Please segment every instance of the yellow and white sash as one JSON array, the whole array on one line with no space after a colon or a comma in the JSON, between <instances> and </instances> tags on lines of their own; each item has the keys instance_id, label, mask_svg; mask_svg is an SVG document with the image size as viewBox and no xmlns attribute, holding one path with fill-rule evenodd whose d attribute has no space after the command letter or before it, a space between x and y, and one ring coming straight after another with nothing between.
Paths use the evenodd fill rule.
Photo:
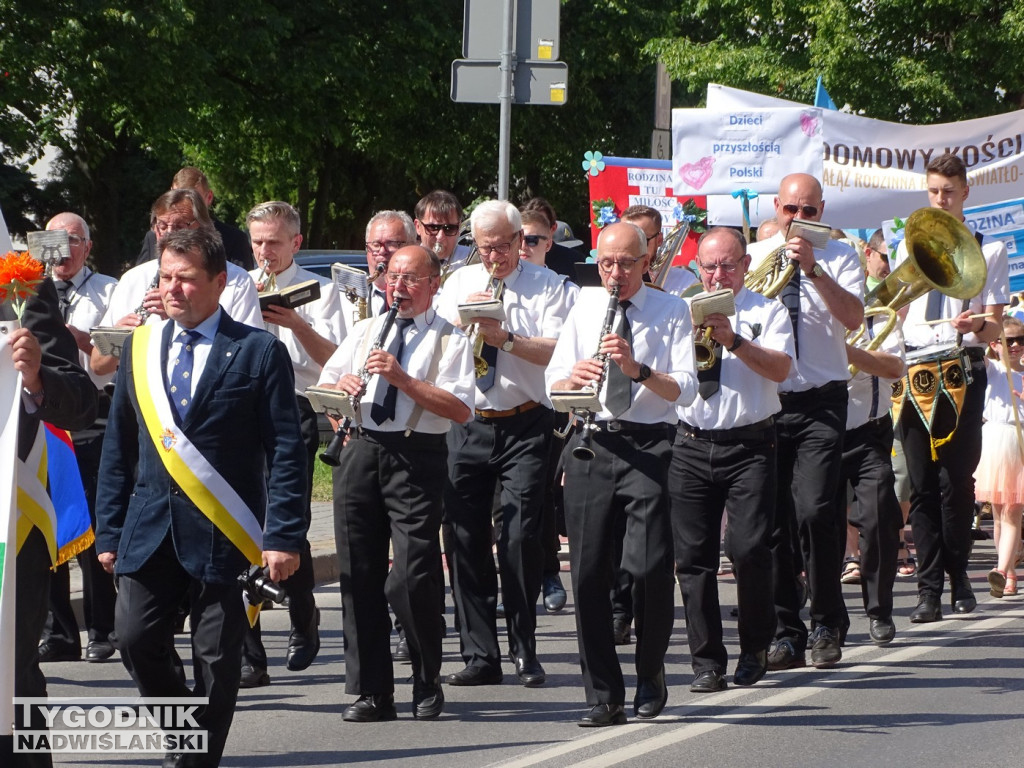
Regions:
<instances>
[{"instance_id":1,"label":"yellow and white sash","mask_svg":"<svg viewBox=\"0 0 1024 768\"><path fill-rule=\"evenodd\" d=\"M17 548L19 552L33 527L39 528L46 541L52 564L57 564L56 525L56 515L54 507L47 490L47 467L46 444L43 425L40 421L30 452L24 461L18 459L17 470L17 498L16 505L18 512L16 527Z\"/></svg>"}]
</instances>

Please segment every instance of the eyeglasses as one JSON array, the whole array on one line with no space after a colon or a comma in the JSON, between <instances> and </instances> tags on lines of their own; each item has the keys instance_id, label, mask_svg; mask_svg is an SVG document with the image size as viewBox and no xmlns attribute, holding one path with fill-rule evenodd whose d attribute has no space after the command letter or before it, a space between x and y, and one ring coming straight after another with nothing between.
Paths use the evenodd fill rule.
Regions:
<instances>
[{"instance_id":1,"label":"eyeglasses","mask_svg":"<svg viewBox=\"0 0 1024 768\"><path fill-rule=\"evenodd\" d=\"M506 243L489 246L479 245L477 247L479 254L483 257L490 257L492 253L502 257L508 255L511 251L514 238L513 240Z\"/></svg>"},{"instance_id":2,"label":"eyeglasses","mask_svg":"<svg viewBox=\"0 0 1024 768\"><path fill-rule=\"evenodd\" d=\"M700 268L705 274L712 275L719 270L726 273L730 273L736 270L738 263L718 263L714 264L700 264Z\"/></svg>"},{"instance_id":3,"label":"eyeglasses","mask_svg":"<svg viewBox=\"0 0 1024 768\"><path fill-rule=\"evenodd\" d=\"M393 252L406 245L406 241L391 240L386 241L370 241L365 243L366 250L369 252L379 252L384 251Z\"/></svg>"},{"instance_id":4,"label":"eyeglasses","mask_svg":"<svg viewBox=\"0 0 1024 768\"><path fill-rule=\"evenodd\" d=\"M387 285L393 286L401 282L407 285L414 285L424 280L429 280L433 275L423 276L419 276L407 274L393 273L387 273L385 276L385 281Z\"/></svg>"},{"instance_id":5,"label":"eyeglasses","mask_svg":"<svg viewBox=\"0 0 1024 768\"><path fill-rule=\"evenodd\" d=\"M1006 337L1006 342L1008 346L1015 345L1024 346L1024 336L1015 336L1013 337Z\"/></svg>"},{"instance_id":6,"label":"eyeglasses","mask_svg":"<svg viewBox=\"0 0 1024 768\"><path fill-rule=\"evenodd\" d=\"M523 237L526 244L531 247L536 247L541 241L550 239L548 236L536 234L528 234Z\"/></svg>"},{"instance_id":7,"label":"eyeglasses","mask_svg":"<svg viewBox=\"0 0 1024 768\"><path fill-rule=\"evenodd\" d=\"M163 234L169 231L172 231L192 228L197 222L196 218L188 222L178 221L165 221L157 220L155 227L155 231L159 234Z\"/></svg>"},{"instance_id":8,"label":"eyeglasses","mask_svg":"<svg viewBox=\"0 0 1024 768\"><path fill-rule=\"evenodd\" d=\"M819 208L815 206L808 205L798 206L794 204L785 204L781 207L786 213L795 216L798 212L802 212L805 217L809 218L813 218L818 214Z\"/></svg>"},{"instance_id":9,"label":"eyeglasses","mask_svg":"<svg viewBox=\"0 0 1024 768\"><path fill-rule=\"evenodd\" d=\"M874 253L878 256L884 261L888 262L888 253L868 247L865 250L869 252Z\"/></svg>"},{"instance_id":10,"label":"eyeglasses","mask_svg":"<svg viewBox=\"0 0 1024 768\"><path fill-rule=\"evenodd\" d=\"M601 259L597 260L598 267L605 273L610 273L616 267L620 268L623 272L630 272L636 267L637 263L641 261L643 257L629 259L629 258L615 260L611 259Z\"/></svg>"},{"instance_id":11,"label":"eyeglasses","mask_svg":"<svg viewBox=\"0 0 1024 768\"><path fill-rule=\"evenodd\" d=\"M68 235L68 241L70 246L76 247L82 244L86 241L83 237L75 235Z\"/></svg>"},{"instance_id":12,"label":"eyeglasses","mask_svg":"<svg viewBox=\"0 0 1024 768\"><path fill-rule=\"evenodd\" d=\"M449 224L429 223L421 222L421 226L429 233L432 235L436 235L443 230L444 234L448 236L452 236L457 235L460 229L460 224Z\"/></svg>"}]
</instances>

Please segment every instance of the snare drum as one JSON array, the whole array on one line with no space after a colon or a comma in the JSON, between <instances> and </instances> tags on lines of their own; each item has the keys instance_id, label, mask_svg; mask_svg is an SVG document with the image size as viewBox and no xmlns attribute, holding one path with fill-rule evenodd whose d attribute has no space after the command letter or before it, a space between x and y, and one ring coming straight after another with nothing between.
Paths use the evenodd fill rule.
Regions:
<instances>
[{"instance_id":1,"label":"snare drum","mask_svg":"<svg viewBox=\"0 0 1024 768\"><path fill-rule=\"evenodd\" d=\"M954 360L960 358L964 350L958 346L945 343L939 343L907 351L906 356L906 362L908 370L918 365L937 362L941 360Z\"/></svg>"}]
</instances>

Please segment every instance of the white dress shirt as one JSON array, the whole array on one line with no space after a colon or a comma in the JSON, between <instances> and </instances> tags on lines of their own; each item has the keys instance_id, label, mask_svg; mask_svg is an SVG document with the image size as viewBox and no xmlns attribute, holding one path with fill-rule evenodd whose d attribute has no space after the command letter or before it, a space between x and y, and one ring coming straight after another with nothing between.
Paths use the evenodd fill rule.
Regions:
<instances>
[{"instance_id":1,"label":"white dress shirt","mask_svg":"<svg viewBox=\"0 0 1024 768\"><path fill-rule=\"evenodd\" d=\"M679 297L686 290L698 282L697 276L690 269L682 267L671 267L666 276L662 287L665 291Z\"/></svg>"},{"instance_id":2,"label":"white dress shirt","mask_svg":"<svg viewBox=\"0 0 1024 768\"><path fill-rule=\"evenodd\" d=\"M153 283L158 271L158 260L151 260L132 268L125 272L112 295L101 325L113 326L124 317L135 312ZM254 282L247 272L231 262L227 262L227 283L218 301L235 321L261 329L265 329ZM146 324L154 324L162 321L157 315L150 315Z\"/></svg>"},{"instance_id":3,"label":"white dress shirt","mask_svg":"<svg viewBox=\"0 0 1024 768\"><path fill-rule=\"evenodd\" d=\"M67 297L70 307L65 316L65 322L83 332L89 333L92 327L100 325L118 281L114 278L94 272L86 265L68 281L70 285L67 291ZM101 376L93 373L89 364L90 355L79 351L80 365L88 374L98 390L113 380L114 373Z\"/></svg>"},{"instance_id":4,"label":"white dress shirt","mask_svg":"<svg viewBox=\"0 0 1024 768\"><path fill-rule=\"evenodd\" d=\"M436 378L429 383L453 395L472 409L474 400L475 380L471 347L465 335L456 329L452 332L438 367ZM319 385L335 385L345 373L359 374L384 321L384 316L377 316L358 323L325 365L319 379ZM414 323L405 330L404 349L398 362L412 378L427 380L443 323L433 309L414 317ZM414 401L402 391L398 391L394 418L379 426L370 416L374 401L382 401L389 382L380 376L372 376L360 401L360 420L365 428L376 431L404 431L415 407ZM451 421L424 409L415 429L416 433L444 434L450 429ZM386 350L398 329L397 322L382 344Z\"/></svg>"},{"instance_id":5,"label":"white dress shirt","mask_svg":"<svg viewBox=\"0 0 1024 768\"><path fill-rule=\"evenodd\" d=\"M983 241L982 251L987 268L987 277L983 288L979 294L968 301L967 308L973 315L983 313L986 305L1007 305L1009 301L1008 253L1002 242L992 237ZM928 302L928 293L910 303L904 322L904 334L907 345L916 348L938 344L955 345L957 332L949 322L930 325L921 324L926 318ZM949 318L958 316L964 310L964 301L943 295L938 317ZM971 332L963 336L963 346L986 348L987 344ZM908 257L905 241L899 244L893 266L893 272Z\"/></svg>"},{"instance_id":6,"label":"white dress shirt","mask_svg":"<svg viewBox=\"0 0 1024 768\"><path fill-rule=\"evenodd\" d=\"M848 391L849 395L846 430L852 430L888 413L892 405L891 401L892 385L896 380L870 376L861 370L848 383ZM898 321L896 326L879 347L880 351L905 359L905 351L902 331ZM872 332L870 336L866 333L858 342L858 348L865 348L884 323L884 317L869 317L865 320L871 324ZM873 385L872 380L877 378L877 391ZM875 407L872 414L873 403Z\"/></svg>"},{"instance_id":7,"label":"white dress shirt","mask_svg":"<svg viewBox=\"0 0 1024 768\"><path fill-rule=\"evenodd\" d=\"M192 343L193 353L193 367L187 382L190 388L189 397L190 402L205 369L220 322L222 310L219 306L214 313L200 323L192 330L200 334L197 340ZM171 334L171 343L168 354L165 371L168 382L172 381L173 372L184 343L179 337L181 332L187 330L174 321L168 321L173 323Z\"/></svg>"},{"instance_id":8,"label":"white dress shirt","mask_svg":"<svg viewBox=\"0 0 1024 768\"><path fill-rule=\"evenodd\" d=\"M721 356L720 390L706 400L698 395L689 405L678 408L679 417L685 423L703 430L719 430L745 426L757 423L779 412L778 383L756 373L734 354L719 346L718 352ZM792 334L792 325L786 308L779 303L744 288L735 295L736 315L731 319L734 331L743 337L745 343L784 352L791 358L795 357Z\"/></svg>"},{"instance_id":9,"label":"white dress shirt","mask_svg":"<svg viewBox=\"0 0 1024 768\"><path fill-rule=\"evenodd\" d=\"M641 383L632 383L632 405L617 418L627 421L651 424L661 422L674 425L678 420L675 405L687 405L696 397L697 388L691 318L687 304L676 296L644 286L630 300L631 304L626 313L633 339L633 357L640 363L648 365L653 371L670 375L679 384L680 394L674 402L669 402ZM581 293L561 332L551 361L545 373L546 385L549 390L554 383L570 378L573 367L578 360L593 357L599 349L602 326L609 301L609 294L605 291L587 291ZM609 420L613 417L604 405L608 390L605 384L601 389L602 411L596 415L598 420ZM621 307L617 312L612 332L616 332L621 320Z\"/></svg>"},{"instance_id":10,"label":"white dress shirt","mask_svg":"<svg viewBox=\"0 0 1024 768\"><path fill-rule=\"evenodd\" d=\"M344 338L339 292L331 280L304 269L294 262L274 277L278 290L309 280L316 280L320 285L320 298L294 308L296 313L321 336L336 345ZM271 323L266 323L267 330L281 340L287 349L294 369L296 393L302 394L307 387L315 385L320 376L321 366L312 358L295 336L293 330ZM262 274L259 268L249 272L254 280Z\"/></svg>"},{"instance_id":11,"label":"white dress shirt","mask_svg":"<svg viewBox=\"0 0 1024 768\"><path fill-rule=\"evenodd\" d=\"M576 287L551 270L520 260L518 268L505 278L502 299L506 316L504 327L519 337L558 338L576 296ZM476 391L475 408L479 410L510 410L529 401L547 404L543 367L498 349L494 385L486 392ZM446 282L436 303L438 313L453 323L459 319L458 305L465 302L470 294L486 290L490 276L482 264L477 263L459 268Z\"/></svg>"},{"instance_id":12,"label":"white dress shirt","mask_svg":"<svg viewBox=\"0 0 1024 768\"><path fill-rule=\"evenodd\" d=\"M799 325L796 342L799 352L788 378L779 385L779 392L799 392L822 386L832 381L847 381L849 376L845 342L847 329L828 309L818 291L814 279L801 274ZM816 262L840 287L863 301L864 273L855 249L836 240L829 240L825 248L815 250ZM766 255L784 243L785 239L781 232L766 240L756 242L747 247L751 258L751 270L756 269Z\"/></svg>"}]
</instances>

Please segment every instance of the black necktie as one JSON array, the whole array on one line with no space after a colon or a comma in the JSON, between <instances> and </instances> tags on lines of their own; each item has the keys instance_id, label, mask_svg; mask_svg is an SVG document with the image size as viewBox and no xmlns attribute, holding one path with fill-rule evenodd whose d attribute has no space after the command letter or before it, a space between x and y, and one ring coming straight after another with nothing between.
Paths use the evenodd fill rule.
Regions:
<instances>
[{"instance_id":1,"label":"black necktie","mask_svg":"<svg viewBox=\"0 0 1024 768\"><path fill-rule=\"evenodd\" d=\"M632 380L624 373L618 365L609 360L606 364L608 368L607 377L608 375L606 406L613 418L617 418L630 407L632 398ZM627 300L619 303L622 310L622 317L616 333L623 338L632 348L632 337L631 328L626 313L627 309L631 306L631 302Z\"/></svg>"},{"instance_id":2,"label":"black necktie","mask_svg":"<svg viewBox=\"0 0 1024 768\"><path fill-rule=\"evenodd\" d=\"M388 313L389 307L385 293L375 288L373 291L372 295L380 297L381 298L379 311L376 313L382 315Z\"/></svg>"},{"instance_id":3,"label":"black necktie","mask_svg":"<svg viewBox=\"0 0 1024 768\"><path fill-rule=\"evenodd\" d=\"M698 384L698 393L702 399L707 400L720 390L721 369L722 362L720 351L716 351L714 358L714 363L711 368L697 371Z\"/></svg>"},{"instance_id":4,"label":"black necktie","mask_svg":"<svg viewBox=\"0 0 1024 768\"><path fill-rule=\"evenodd\" d=\"M73 284L68 281L60 280L55 280L54 283L59 299L59 306L64 320L68 321L71 303L67 295Z\"/></svg>"},{"instance_id":5,"label":"black necktie","mask_svg":"<svg viewBox=\"0 0 1024 768\"><path fill-rule=\"evenodd\" d=\"M801 271L798 265L791 279L783 288L779 298L783 305L788 309L793 329L795 355L799 358L799 325L800 303L800 291Z\"/></svg>"},{"instance_id":6,"label":"black necktie","mask_svg":"<svg viewBox=\"0 0 1024 768\"><path fill-rule=\"evenodd\" d=\"M181 344L178 355L174 362L170 380L170 391L172 401L181 420L185 417L192 399L192 374L194 362L194 346L201 337L200 332L193 330L183 330L178 334L177 339Z\"/></svg>"},{"instance_id":7,"label":"black necktie","mask_svg":"<svg viewBox=\"0 0 1024 768\"><path fill-rule=\"evenodd\" d=\"M496 368L498 348L485 343L482 348L481 357L488 364L487 373L483 376L478 378L476 383L480 392L487 392L494 385L496 378ZM503 289L498 287L497 283L502 281L491 280L491 285L492 295L503 295Z\"/></svg>"},{"instance_id":8,"label":"black necktie","mask_svg":"<svg viewBox=\"0 0 1024 768\"><path fill-rule=\"evenodd\" d=\"M371 407L371 417L379 426L389 419L394 421L398 390L394 385L388 384L381 402L375 401ZM387 351L394 356L400 365L404 344L404 337L405 329L413 322L413 318L398 318L395 322L395 334L388 346Z\"/></svg>"}]
</instances>

